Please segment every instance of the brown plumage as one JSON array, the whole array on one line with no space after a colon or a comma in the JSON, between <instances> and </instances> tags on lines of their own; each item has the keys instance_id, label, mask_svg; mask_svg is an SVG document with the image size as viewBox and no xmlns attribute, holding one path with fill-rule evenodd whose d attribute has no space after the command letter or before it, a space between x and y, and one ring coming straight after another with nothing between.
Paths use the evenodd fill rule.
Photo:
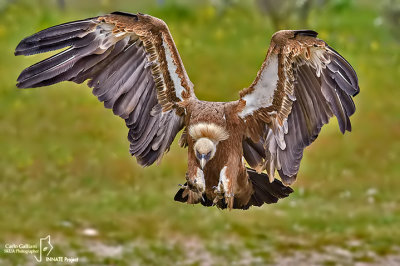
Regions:
<instances>
[{"instance_id":1,"label":"brown plumage","mask_svg":"<svg viewBox=\"0 0 400 266\"><path fill-rule=\"evenodd\" d=\"M65 47L69 48L24 70L18 78L18 88L27 88L45 86L64 81L83 82L89 79L88 86L93 88L93 94L117 115L124 119L129 131L130 151L141 166L148 166L161 159L180 130L184 129L179 144L188 148L188 169L186 175L186 182L176 195L175 200L192 204L200 203L206 206L216 205L220 208L234 208L247 209L251 206L260 206L266 203L274 203L294 191L273 177L277 170L284 184L288 185L295 182L304 148L312 143L319 134L321 128L334 114L337 118L341 132L351 131L350 116L356 111L352 99L359 91L357 76L350 64L323 41L316 38L317 33L309 30L291 31L281 31L274 34L265 60L253 83L247 88L241 91L239 101L221 103L201 101L196 98L194 91L167 26L162 20L148 15L116 12L103 16L67 23L46 29L22 40L15 51L15 55L28 55L60 49Z\"/></svg>"}]
</instances>

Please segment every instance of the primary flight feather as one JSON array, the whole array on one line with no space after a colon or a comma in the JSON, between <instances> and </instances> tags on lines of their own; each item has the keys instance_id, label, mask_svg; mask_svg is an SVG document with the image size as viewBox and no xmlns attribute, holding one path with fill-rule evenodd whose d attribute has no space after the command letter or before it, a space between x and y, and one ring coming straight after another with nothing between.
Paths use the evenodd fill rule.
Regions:
<instances>
[{"instance_id":1,"label":"primary flight feather","mask_svg":"<svg viewBox=\"0 0 400 266\"><path fill-rule=\"evenodd\" d=\"M46 29L22 40L15 50L15 55L29 55L61 49L65 47L69 48L22 71L16 84L20 88L30 88L50 85L63 81L83 82L87 80L95 96L117 115L124 119L129 130L130 152L143 167L158 161L169 148L177 133L184 129L179 142L182 147L188 147L188 169L186 175L186 182L176 195L175 200L192 204L200 203L206 206L216 205L220 208L247 208L275 202L280 198L287 197L293 190L289 187L296 179L304 149L316 139L322 127L332 116L336 116L342 133L351 130L350 116L356 111L352 97L359 92L357 75L349 63L333 49L317 37L317 33L310 30L294 30L280 31L274 34L264 62L252 84L241 91L239 100L221 103L202 101L197 99L167 25L162 20L148 15L115 12L106 15L63 24ZM274 177L275 171L279 173L284 185Z\"/></svg>"}]
</instances>

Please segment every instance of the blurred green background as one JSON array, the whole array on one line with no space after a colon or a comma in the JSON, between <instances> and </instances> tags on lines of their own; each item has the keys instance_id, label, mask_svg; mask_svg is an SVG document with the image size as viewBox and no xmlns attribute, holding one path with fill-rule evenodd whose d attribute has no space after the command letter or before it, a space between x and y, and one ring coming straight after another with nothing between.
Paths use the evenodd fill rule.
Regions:
<instances>
[{"instance_id":1,"label":"blurred green background","mask_svg":"<svg viewBox=\"0 0 400 266\"><path fill-rule=\"evenodd\" d=\"M4 254L4 243L38 243L39 238L51 235L54 248L51 256L77 256L81 265L267 265L400 265L400 93L398 79L400 75L400 1L335 0L183 1L174 0L142 1L117 0L113 1L0 0L0 265L36 264L32 255ZM319 32L319 36L337 50L353 65L359 76L361 92L355 99L357 110L352 118L353 132L342 136L334 119L325 127L313 145L306 149L294 193L277 204L243 211L224 211L174 202L173 197L184 177L186 169L186 151L174 143L160 165L142 169L129 154L126 128L123 121L104 108L84 85L66 83L30 90L17 90L15 85L18 74L26 67L48 56L14 57L14 49L21 39L42 29L65 22L104 14L115 10L146 13L162 18L169 26L198 97L205 100L224 101L237 99L239 90L250 84L264 59L271 35L278 29L310 28Z\"/></svg>"}]
</instances>

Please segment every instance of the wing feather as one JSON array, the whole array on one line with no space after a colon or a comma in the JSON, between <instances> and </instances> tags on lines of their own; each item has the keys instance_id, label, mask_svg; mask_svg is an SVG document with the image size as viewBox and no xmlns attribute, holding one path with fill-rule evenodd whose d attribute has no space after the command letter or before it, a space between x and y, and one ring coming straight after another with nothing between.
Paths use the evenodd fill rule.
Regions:
<instances>
[{"instance_id":1,"label":"wing feather","mask_svg":"<svg viewBox=\"0 0 400 266\"><path fill-rule=\"evenodd\" d=\"M124 119L129 130L128 136L131 154L135 156L140 164L146 166L152 164L166 152L178 132L183 128L185 111L183 102L195 97L193 90L193 86L188 77L167 26L162 20L146 15L115 12L107 15L63 24L46 29L22 40L15 50L15 55L29 55L46 52L68 47L66 50L27 68L19 75L17 86L21 88L30 88L50 85L63 81L71 81L79 83L89 80L87 85L93 89L93 94L103 103L106 108L112 109L114 114Z\"/></svg>"},{"instance_id":2,"label":"wing feather","mask_svg":"<svg viewBox=\"0 0 400 266\"><path fill-rule=\"evenodd\" d=\"M304 148L310 145L318 136L323 125L328 123L331 116L337 116L340 132L351 131L350 117L355 111L355 106L352 99L359 91L357 75L349 63L338 53L324 42L316 38L317 33L313 31L280 31L272 37L271 45L266 58L255 80L249 88L242 90L239 102L239 116L246 122L248 131L247 135L253 143L264 146L265 154L261 159L256 157L247 144L243 144L245 158L251 166L262 163L262 167L258 168L259 171L266 170L272 182L275 170L277 170L285 184L290 184L295 181L303 154ZM266 73L278 73L269 76L269 80L264 79ZM274 63L277 57L279 63Z\"/></svg>"}]
</instances>

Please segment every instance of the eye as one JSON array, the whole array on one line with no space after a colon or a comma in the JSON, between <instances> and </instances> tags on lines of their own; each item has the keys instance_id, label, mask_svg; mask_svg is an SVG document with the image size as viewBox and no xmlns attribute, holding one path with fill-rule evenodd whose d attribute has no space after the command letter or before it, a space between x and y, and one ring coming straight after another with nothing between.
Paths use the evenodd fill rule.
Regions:
<instances>
[{"instance_id":1,"label":"eye","mask_svg":"<svg viewBox=\"0 0 400 266\"><path fill-rule=\"evenodd\" d=\"M196 152L196 156L199 160L201 158L201 154L197 151Z\"/></svg>"},{"instance_id":2,"label":"eye","mask_svg":"<svg viewBox=\"0 0 400 266\"><path fill-rule=\"evenodd\" d=\"M211 151L207 153L205 157L207 161L208 160L209 160L211 156Z\"/></svg>"}]
</instances>

